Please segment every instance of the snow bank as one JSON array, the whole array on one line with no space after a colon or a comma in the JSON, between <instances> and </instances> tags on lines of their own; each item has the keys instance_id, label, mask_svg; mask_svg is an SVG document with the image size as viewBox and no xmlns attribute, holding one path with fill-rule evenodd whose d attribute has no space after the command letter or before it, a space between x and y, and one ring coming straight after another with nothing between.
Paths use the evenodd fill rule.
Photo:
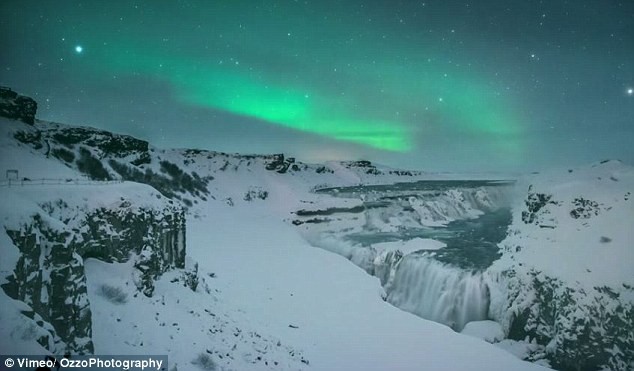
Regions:
<instances>
[{"instance_id":1,"label":"snow bank","mask_svg":"<svg viewBox=\"0 0 634 371\"><path fill-rule=\"evenodd\" d=\"M531 186L530 193L547 195L553 198L537 212L538 218L532 224L522 220L522 213L526 211L526 194L516 200L509 236L502 244L508 251L499 262L499 266L517 265L512 261L521 261L525 267L532 267L547 275L559 278L567 282L579 282L585 289L599 285L618 286L622 283L634 285L634 250L631 245L634 240L634 229L628 227L624 222L634 220L634 169L615 161L611 161L584 168L561 172L552 172L523 179L517 186L525 191Z\"/></svg>"},{"instance_id":2,"label":"snow bank","mask_svg":"<svg viewBox=\"0 0 634 371\"><path fill-rule=\"evenodd\" d=\"M504 339L505 335L503 330L500 324L494 321L487 320L483 321L475 321L467 323L460 333L475 337L486 341L490 343L494 343L499 342Z\"/></svg>"}]
</instances>

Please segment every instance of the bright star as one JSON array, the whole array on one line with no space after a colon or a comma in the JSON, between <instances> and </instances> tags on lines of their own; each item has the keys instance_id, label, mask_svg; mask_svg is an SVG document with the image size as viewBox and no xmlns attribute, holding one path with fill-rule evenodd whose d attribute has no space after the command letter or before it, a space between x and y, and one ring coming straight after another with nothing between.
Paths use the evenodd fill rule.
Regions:
<instances>
[{"instance_id":1,"label":"bright star","mask_svg":"<svg viewBox=\"0 0 634 371\"><path fill-rule=\"evenodd\" d=\"M78 54L83 52L83 47L79 45L78 44L75 48L75 52L78 53Z\"/></svg>"},{"instance_id":2,"label":"bright star","mask_svg":"<svg viewBox=\"0 0 634 371\"><path fill-rule=\"evenodd\" d=\"M633 94L634 96L634 88L628 88L626 91L628 95L632 96Z\"/></svg>"}]
</instances>

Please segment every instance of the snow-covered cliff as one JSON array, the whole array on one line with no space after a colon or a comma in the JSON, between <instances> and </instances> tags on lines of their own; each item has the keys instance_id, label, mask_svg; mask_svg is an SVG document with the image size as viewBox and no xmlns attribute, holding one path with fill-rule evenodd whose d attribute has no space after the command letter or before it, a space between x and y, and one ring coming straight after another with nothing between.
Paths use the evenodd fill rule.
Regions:
<instances>
[{"instance_id":1,"label":"snow-covered cliff","mask_svg":"<svg viewBox=\"0 0 634 371\"><path fill-rule=\"evenodd\" d=\"M167 353L179 370L205 366L230 369L421 369L539 369L493 346L394 308L393 304L419 316L483 337L520 356L564 369L576 367L626 369L631 366L632 236L624 221L632 220L632 168L612 162L559 175L538 175L520 182L516 189L529 190L509 209L511 184L444 182L431 184L428 180L447 180L458 176L391 169L360 160L309 165L283 155L242 155L199 150L170 150L157 148L142 140L90 128L35 121L33 125L0 117L0 172L9 176L1 185L0 219L6 233L0 233L0 331L7 336L0 345L8 351L35 353L63 351L109 354ZM460 241L481 241L478 229L502 245L479 244L465 254ZM310 246L308 242L338 253L363 268L364 272L339 256ZM367 192L355 192L354 187L376 185ZM384 194L379 190L386 185L393 189Z\"/></svg>"},{"instance_id":2,"label":"snow-covered cliff","mask_svg":"<svg viewBox=\"0 0 634 371\"><path fill-rule=\"evenodd\" d=\"M147 186L130 183L107 185L76 186L72 190L73 197L69 197L67 186L47 186L44 193L42 188L5 188L1 206L3 213L1 222L12 243L2 243L2 256L3 288L6 294L30 307L29 317L38 316L51 336L37 339L41 345L53 352L90 353L94 351L92 340L91 306L87 293L84 260L92 258L111 263L133 261L137 274L136 285L141 293L152 296L155 280L168 270L185 267L185 221L182 209Z\"/></svg>"},{"instance_id":3,"label":"snow-covered cliff","mask_svg":"<svg viewBox=\"0 0 634 371\"><path fill-rule=\"evenodd\" d=\"M634 368L634 233L632 229L634 218L634 169L617 161L606 161L582 168L536 175L523 179L518 187L527 191L513 206L513 221L507 237L501 244L502 257L490 268L491 278L498 283L492 286L500 290L493 293L490 315L504 326L510 338L521 340L527 337L546 347L544 357L550 358L554 367L564 369L602 369L625 370Z\"/></svg>"}]
</instances>

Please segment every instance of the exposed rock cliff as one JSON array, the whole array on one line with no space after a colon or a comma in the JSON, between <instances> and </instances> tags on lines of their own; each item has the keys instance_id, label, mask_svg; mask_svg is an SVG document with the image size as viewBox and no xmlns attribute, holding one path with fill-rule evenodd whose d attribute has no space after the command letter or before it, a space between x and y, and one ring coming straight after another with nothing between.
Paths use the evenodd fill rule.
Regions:
<instances>
[{"instance_id":1,"label":"exposed rock cliff","mask_svg":"<svg viewBox=\"0 0 634 371\"><path fill-rule=\"evenodd\" d=\"M19 120L28 124L33 124L35 121L35 116L37 109L37 102L31 98L17 94L17 93L6 87L0 87L0 116L9 118Z\"/></svg>"},{"instance_id":2,"label":"exposed rock cliff","mask_svg":"<svg viewBox=\"0 0 634 371\"><path fill-rule=\"evenodd\" d=\"M491 270L498 284L492 286L502 290L499 296L495 293L490 315L506 328L509 338L517 340L528 338L541 346L541 354L532 355L529 359L546 358L554 368L565 370L631 370L634 366L634 267L632 263L632 231L622 222L634 218L634 205L630 197L634 179L634 169L617 161L605 161L586 168L537 175L521 181L528 191L514 208L513 221L507 237L501 244L502 257Z\"/></svg>"},{"instance_id":3,"label":"exposed rock cliff","mask_svg":"<svg viewBox=\"0 0 634 371\"><path fill-rule=\"evenodd\" d=\"M138 272L135 283L140 291L147 296L151 296L154 290L154 281L164 272L173 268L184 268L185 258L185 219L183 211L178 207L167 203L161 207L138 205L122 197L119 201L108 206L92 208L77 204L69 206L63 199L40 204L41 211L14 228L7 228L6 232L21 253L12 275L2 287L8 295L27 304L41 319L38 324L50 333L50 337L40 339L40 344L54 352L92 353L91 309L87 294L84 259L93 258L108 262L123 262L133 259Z\"/></svg>"}]
</instances>

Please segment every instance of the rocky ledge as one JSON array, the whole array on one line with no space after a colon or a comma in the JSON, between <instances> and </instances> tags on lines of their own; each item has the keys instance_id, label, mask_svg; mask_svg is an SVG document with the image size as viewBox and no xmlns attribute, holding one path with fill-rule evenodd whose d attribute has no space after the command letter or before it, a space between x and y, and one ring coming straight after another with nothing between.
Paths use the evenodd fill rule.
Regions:
<instances>
[{"instance_id":1,"label":"rocky ledge","mask_svg":"<svg viewBox=\"0 0 634 371\"><path fill-rule=\"evenodd\" d=\"M0 116L18 120L32 125L35 121L35 116L37 109L37 105L36 101L28 97L20 95L9 88L0 86Z\"/></svg>"},{"instance_id":2,"label":"rocky ledge","mask_svg":"<svg viewBox=\"0 0 634 371\"><path fill-rule=\"evenodd\" d=\"M21 252L14 270L2 287L9 296L28 305L32 310L22 313L33 319L49 335L38 338L38 342L53 353L89 354L93 352L91 310L87 293L84 260L91 257L106 262L125 262L133 259L136 270L133 280L141 294L152 296L154 289L154 281L168 270L185 267L185 217L182 209L166 201L166 205L136 205L122 196L118 201L106 207L70 206L62 199L40 204L41 211L17 226L4 228L14 244Z\"/></svg>"}]
</instances>

